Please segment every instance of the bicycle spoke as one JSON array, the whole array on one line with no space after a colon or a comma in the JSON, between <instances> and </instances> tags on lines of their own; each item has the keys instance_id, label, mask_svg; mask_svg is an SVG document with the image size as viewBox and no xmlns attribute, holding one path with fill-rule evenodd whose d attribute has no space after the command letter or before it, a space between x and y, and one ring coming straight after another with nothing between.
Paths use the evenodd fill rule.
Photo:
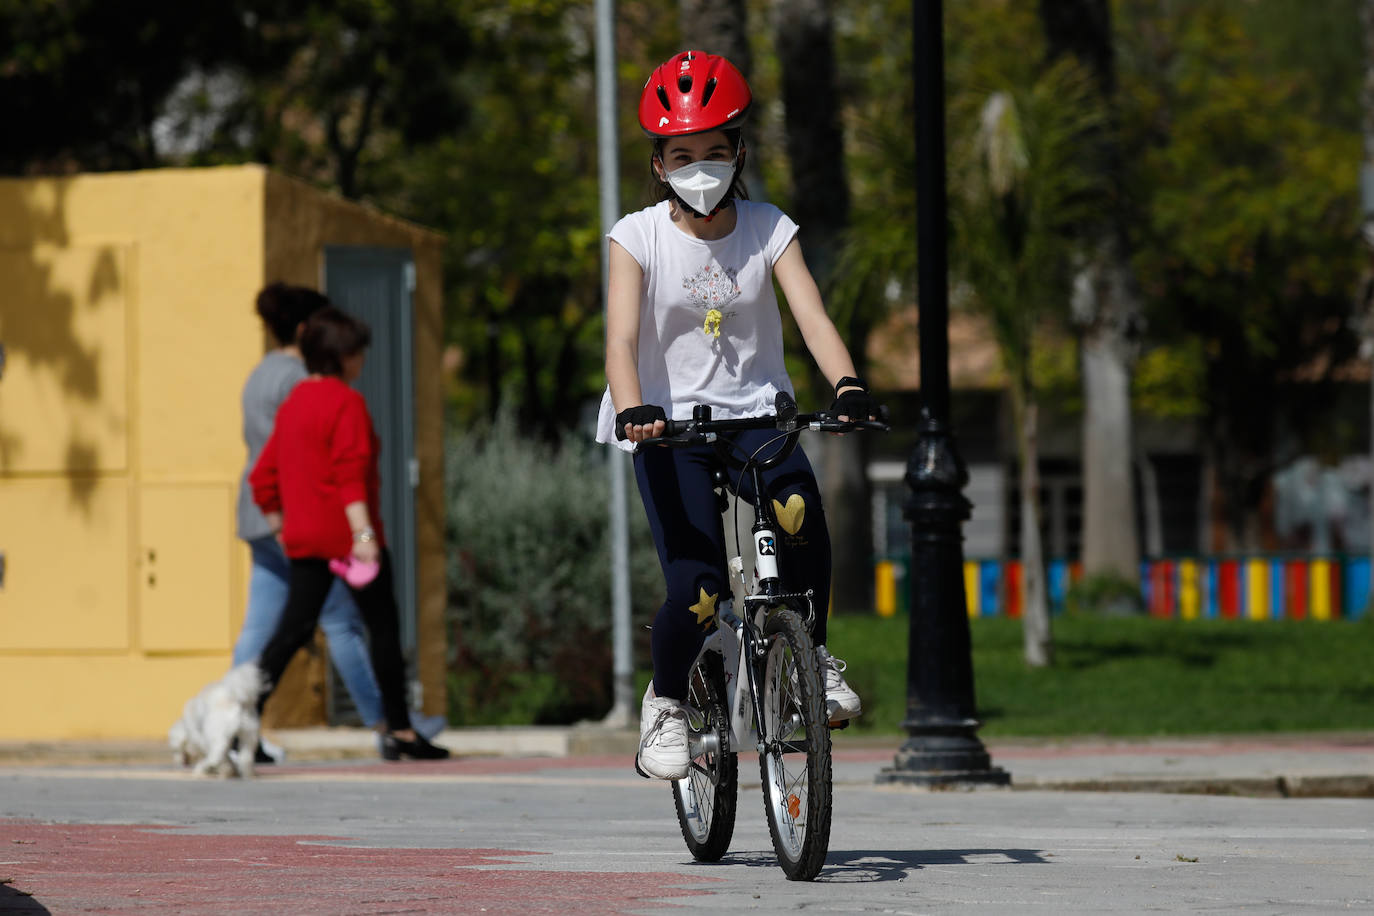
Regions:
<instances>
[{"instance_id":1,"label":"bicycle spoke","mask_svg":"<svg viewBox=\"0 0 1374 916\"><path fill-rule=\"evenodd\" d=\"M724 718L723 676L717 662L703 662L694 667L689 678L687 706L691 758L687 777L674 781L672 789L682 835L694 857L706 861L717 861L727 849L734 825L737 776L734 757L726 750L726 739L721 729Z\"/></svg>"},{"instance_id":2,"label":"bicycle spoke","mask_svg":"<svg viewBox=\"0 0 1374 916\"><path fill-rule=\"evenodd\" d=\"M824 689L810 640L797 614L790 610L777 610L770 619L766 631L770 637L762 681L767 745L761 761L766 806L778 861L791 879L809 880L823 867L828 841L831 812L828 732L824 730Z\"/></svg>"}]
</instances>

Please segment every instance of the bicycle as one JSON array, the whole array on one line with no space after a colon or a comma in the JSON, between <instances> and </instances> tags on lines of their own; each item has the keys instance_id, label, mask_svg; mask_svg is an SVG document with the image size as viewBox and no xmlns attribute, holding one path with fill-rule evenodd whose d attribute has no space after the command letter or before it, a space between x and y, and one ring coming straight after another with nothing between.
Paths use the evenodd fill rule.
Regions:
<instances>
[{"instance_id":1,"label":"bicycle","mask_svg":"<svg viewBox=\"0 0 1374 916\"><path fill-rule=\"evenodd\" d=\"M784 392L777 395L774 414L751 418L712 420L710 406L695 406L692 420L667 421L663 436L641 441L640 446L689 447L712 443L721 462L713 471L722 513L728 512L729 466L750 477L754 495L754 589L747 589L736 524L736 555L727 562L734 599L722 599L717 609L717 626L707 638L691 668L686 707L691 765L688 776L672 783L678 822L689 851L698 861L717 861L725 855L733 834L737 800L739 751L752 746L758 750L765 810L774 849L785 875L792 880L811 880L821 871L827 854L831 819L831 739L821 665L809 633L817 600L812 591L788 592L780 576L776 519L762 473L784 461L795 448L803 430L843 433L863 429L887 430L885 410L878 420L842 420L825 413L799 414L794 400ZM744 459L734 454L730 432L776 428L780 434ZM775 443L778 449L763 459L759 456Z\"/></svg>"}]
</instances>

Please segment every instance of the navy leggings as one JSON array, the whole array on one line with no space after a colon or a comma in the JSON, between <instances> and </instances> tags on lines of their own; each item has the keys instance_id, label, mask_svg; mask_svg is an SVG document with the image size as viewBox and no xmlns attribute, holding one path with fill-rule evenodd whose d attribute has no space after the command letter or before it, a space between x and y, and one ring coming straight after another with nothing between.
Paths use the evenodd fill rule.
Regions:
<instances>
[{"instance_id":1,"label":"navy leggings","mask_svg":"<svg viewBox=\"0 0 1374 916\"><path fill-rule=\"evenodd\" d=\"M654 620L651 639L655 694L661 697L685 699L689 671L703 640L714 625L717 601L732 597L726 570L726 534L711 480L712 469L721 465L713 446L684 449L655 447L639 449L634 458L635 474L666 582L667 597ZM812 634L817 645L825 642L830 589L831 547L815 475L800 446L784 462L762 475L779 517L779 566L788 591L814 589L816 610ZM753 430L731 435L731 439L750 454L778 435L774 430ZM737 485L741 496L752 505L754 496L750 477L729 468L732 491ZM752 548L746 534L742 547L750 558ZM771 455L777 446L769 446L761 457ZM749 523L753 512L742 508Z\"/></svg>"}]
</instances>

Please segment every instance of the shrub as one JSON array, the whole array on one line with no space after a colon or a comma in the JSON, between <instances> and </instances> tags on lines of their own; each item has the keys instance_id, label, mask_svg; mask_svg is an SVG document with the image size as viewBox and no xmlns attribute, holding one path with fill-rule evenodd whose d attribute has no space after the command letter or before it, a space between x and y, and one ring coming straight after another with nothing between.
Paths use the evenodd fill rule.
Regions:
<instances>
[{"instance_id":1,"label":"shrub","mask_svg":"<svg viewBox=\"0 0 1374 916\"><path fill-rule=\"evenodd\" d=\"M647 624L663 599L661 575L627 460L608 455L605 447L570 437L559 447L521 436L512 418L503 417L486 429L453 432L446 443L446 479L450 719L461 724L560 723L604 716L612 702L610 545L608 456L626 462L631 548L630 562L632 617L636 661L647 664Z\"/></svg>"}]
</instances>

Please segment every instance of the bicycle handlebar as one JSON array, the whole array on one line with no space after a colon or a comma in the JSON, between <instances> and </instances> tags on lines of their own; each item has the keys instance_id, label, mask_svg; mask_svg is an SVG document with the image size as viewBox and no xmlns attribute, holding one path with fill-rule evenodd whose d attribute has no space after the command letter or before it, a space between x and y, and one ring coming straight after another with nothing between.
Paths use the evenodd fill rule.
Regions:
<instances>
[{"instance_id":1,"label":"bicycle handlebar","mask_svg":"<svg viewBox=\"0 0 1374 916\"><path fill-rule=\"evenodd\" d=\"M856 420L840 420L837 415L823 411L804 413L798 412L795 400L785 392L778 392L775 401L775 413L748 418L711 419L709 405L700 405L694 408L694 417L689 420L666 420L663 436L641 440L640 446L690 447L714 442L720 433L759 429L775 429L784 434L794 434L806 430L834 433L844 433L861 430L887 431L889 427L887 407L880 406L874 411L878 419Z\"/></svg>"}]
</instances>

